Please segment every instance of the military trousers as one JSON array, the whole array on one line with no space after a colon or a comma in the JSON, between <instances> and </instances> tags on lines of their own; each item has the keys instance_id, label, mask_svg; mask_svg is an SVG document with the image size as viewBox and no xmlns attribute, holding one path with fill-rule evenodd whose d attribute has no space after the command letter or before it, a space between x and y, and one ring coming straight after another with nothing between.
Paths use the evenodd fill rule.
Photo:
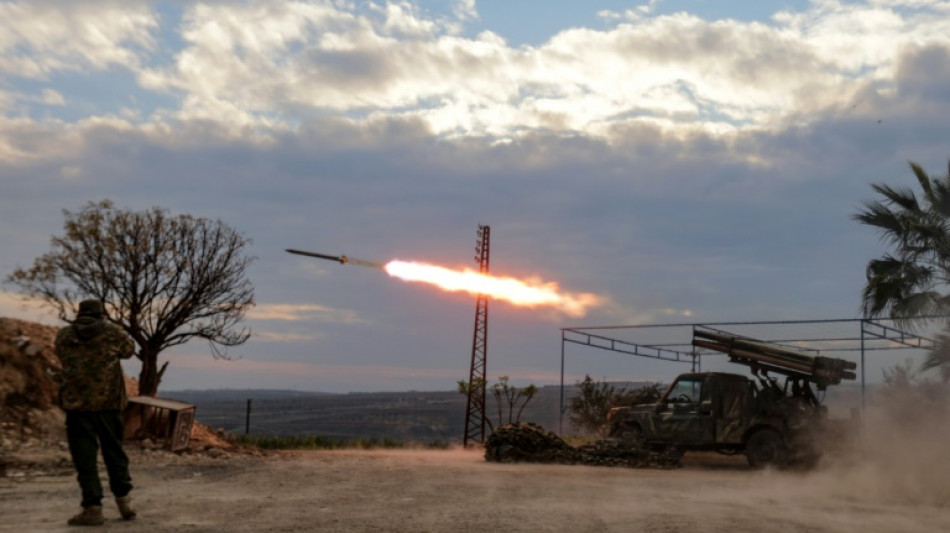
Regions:
<instances>
[{"instance_id":1,"label":"military trousers","mask_svg":"<svg viewBox=\"0 0 950 533\"><path fill-rule=\"evenodd\" d=\"M67 440L73 463L77 472L77 477L82 493L82 507L100 506L103 498L103 490L98 471L98 458L100 446L108 475L110 490L115 497L127 496L133 487L129 471L129 459L122 447L124 435L124 418L119 410L108 410L106 411L66 411Z\"/></svg>"}]
</instances>

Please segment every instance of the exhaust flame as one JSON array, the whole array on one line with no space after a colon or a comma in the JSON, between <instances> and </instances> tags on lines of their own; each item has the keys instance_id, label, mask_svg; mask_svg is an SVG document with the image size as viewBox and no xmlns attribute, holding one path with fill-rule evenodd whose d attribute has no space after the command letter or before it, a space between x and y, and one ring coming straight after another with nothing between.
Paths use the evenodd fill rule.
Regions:
<instances>
[{"instance_id":1,"label":"exhaust flame","mask_svg":"<svg viewBox=\"0 0 950 533\"><path fill-rule=\"evenodd\" d=\"M603 299L595 294L585 293L559 293L558 283L535 280L524 281L508 277L496 277L469 269L458 271L439 266L423 263L394 260L384 265L384 269L390 276L399 278L409 282L421 282L431 284L450 292L457 292L461 291L473 294L484 294L496 299L504 300L518 306L531 307L546 306L553 307L573 318L578 318L586 315L588 308L601 304Z\"/></svg>"}]
</instances>

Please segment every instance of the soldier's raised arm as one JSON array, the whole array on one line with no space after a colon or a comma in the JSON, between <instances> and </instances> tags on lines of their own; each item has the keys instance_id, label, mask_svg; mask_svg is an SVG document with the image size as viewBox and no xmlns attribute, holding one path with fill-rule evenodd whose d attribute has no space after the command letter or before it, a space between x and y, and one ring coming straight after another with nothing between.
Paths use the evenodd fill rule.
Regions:
<instances>
[{"instance_id":1,"label":"soldier's raised arm","mask_svg":"<svg viewBox=\"0 0 950 533\"><path fill-rule=\"evenodd\" d=\"M117 353L120 359L129 359L135 352L136 345L132 338L117 326L116 327L116 335L117 339L115 344Z\"/></svg>"}]
</instances>

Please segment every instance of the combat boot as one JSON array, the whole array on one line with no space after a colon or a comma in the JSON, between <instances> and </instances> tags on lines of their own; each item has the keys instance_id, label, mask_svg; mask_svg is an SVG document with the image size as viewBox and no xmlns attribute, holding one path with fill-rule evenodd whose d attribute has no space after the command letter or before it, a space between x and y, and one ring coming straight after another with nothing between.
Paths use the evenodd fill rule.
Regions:
<instances>
[{"instance_id":1,"label":"combat boot","mask_svg":"<svg viewBox=\"0 0 950 533\"><path fill-rule=\"evenodd\" d=\"M116 504L121 515L124 520L131 520L135 518L137 514L135 509L132 506L132 501L131 496L126 495L126 496L115 498Z\"/></svg>"},{"instance_id":2,"label":"combat boot","mask_svg":"<svg viewBox=\"0 0 950 533\"><path fill-rule=\"evenodd\" d=\"M83 507L83 511L68 520L68 525L79 526L100 526L104 524L105 520L103 515L101 506L89 506L87 507Z\"/></svg>"}]
</instances>

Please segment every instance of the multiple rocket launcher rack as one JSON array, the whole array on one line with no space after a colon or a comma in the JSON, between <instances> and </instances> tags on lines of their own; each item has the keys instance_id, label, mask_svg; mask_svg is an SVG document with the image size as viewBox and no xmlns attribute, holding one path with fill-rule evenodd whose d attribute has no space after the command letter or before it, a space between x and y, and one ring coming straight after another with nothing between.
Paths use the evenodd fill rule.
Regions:
<instances>
[{"instance_id":1,"label":"multiple rocket launcher rack","mask_svg":"<svg viewBox=\"0 0 950 533\"><path fill-rule=\"evenodd\" d=\"M856 380L856 363L842 359L809 355L802 352L749 338L716 331L694 329L692 344L697 347L708 349L727 354L732 362L749 366L757 375L760 371L764 374L772 372L796 379L802 379L816 384L818 390L825 390L828 385L838 385L843 379Z\"/></svg>"}]
</instances>

